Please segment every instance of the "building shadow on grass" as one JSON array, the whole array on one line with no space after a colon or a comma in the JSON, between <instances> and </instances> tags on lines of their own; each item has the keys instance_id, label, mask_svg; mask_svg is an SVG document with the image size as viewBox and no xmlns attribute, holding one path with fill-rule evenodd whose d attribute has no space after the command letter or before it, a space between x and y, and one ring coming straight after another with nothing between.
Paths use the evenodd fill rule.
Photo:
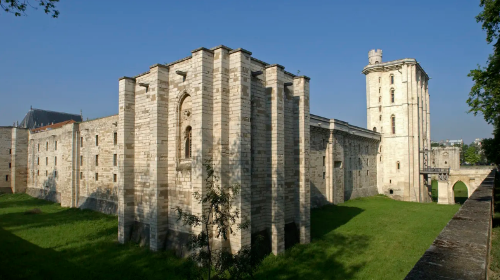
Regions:
<instances>
[{"instance_id":1,"label":"building shadow on grass","mask_svg":"<svg viewBox=\"0 0 500 280\"><path fill-rule=\"evenodd\" d=\"M344 235L335 232L335 229L347 223L353 218L365 210L355 207L332 205L328 205L317 209L313 209L311 213L311 231L312 243L303 245L296 245L289 249L284 254L277 256L269 256L262 263L256 274L256 279L348 279L353 278L358 271L366 264L364 262L345 264L346 259L353 258L362 253L368 247L370 240L369 236L355 234L351 235Z\"/></svg>"}]
</instances>

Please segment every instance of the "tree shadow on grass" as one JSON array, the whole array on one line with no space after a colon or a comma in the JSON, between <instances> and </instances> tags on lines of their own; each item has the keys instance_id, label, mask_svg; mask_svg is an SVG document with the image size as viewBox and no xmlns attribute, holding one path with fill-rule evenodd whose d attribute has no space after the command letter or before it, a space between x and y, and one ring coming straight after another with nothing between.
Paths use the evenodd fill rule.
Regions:
<instances>
[{"instance_id":1,"label":"tree shadow on grass","mask_svg":"<svg viewBox=\"0 0 500 280\"><path fill-rule=\"evenodd\" d=\"M312 240L320 238L348 222L357 215L361 214L364 210L360 208L341 205L327 205L322 207L311 211L311 236Z\"/></svg>"},{"instance_id":2,"label":"tree shadow on grass","mask_svg":"<svg viewBox=\"0 0 500 280\"><path fill-rule=\"evenodd\" d=\"M34 199L31 197L25 194L0 194L0 209L2 208L25 207L39 207L43 206L56 204L56 203L39 199Z\"/></svg>"}]
</instances>

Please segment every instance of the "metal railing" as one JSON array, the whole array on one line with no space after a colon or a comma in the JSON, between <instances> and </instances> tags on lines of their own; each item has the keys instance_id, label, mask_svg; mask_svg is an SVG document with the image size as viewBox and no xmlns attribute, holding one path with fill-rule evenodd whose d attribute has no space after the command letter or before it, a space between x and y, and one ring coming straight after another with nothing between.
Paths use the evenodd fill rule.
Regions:
<instances>
[{"instance_id":1,"label":"metal railing","mask_svg":"<svg viewBox=\"0 0 500 280\"><path fill-rule=\"evenodd\" d=\"M449 173L450 169L451 168L430 168L429 167L421 169L421 173Z\"/></svg>"}]
</instances>

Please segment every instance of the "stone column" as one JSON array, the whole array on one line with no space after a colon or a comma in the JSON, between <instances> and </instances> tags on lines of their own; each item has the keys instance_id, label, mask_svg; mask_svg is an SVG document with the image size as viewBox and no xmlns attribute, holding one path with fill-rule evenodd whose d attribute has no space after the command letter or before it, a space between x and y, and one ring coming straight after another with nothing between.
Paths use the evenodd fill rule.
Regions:
<instances>
[{"instance_id":1,"label":"stone column","mask_svg":"<svg viewBox=\"0 0 500 280\"><path fill-rule=\"evenodd\" d=\"M305 244L310 243L310 181L309 177L310 147L310 128L309 93L309 78L305 76L295 77L293 83L294 95L298 100L298 111L298 133L299 137L298 142L299 176L298 186L299 190L299 196L298 205L295 207L296 211L296 215L295 219L299 229L300 243ZM331 152L329 158L330 163L327 167L329 175L330 195L330 203L333 199L333 149L333 131L331 131L329 148ZM273 254L279 253L279 243L275 252L273 243ZM273 140L275 134L274 117L273 119ZM278 88L278 99L279 97L279 86ZM277 98L273 94L272 98ZM279 71L277 66L275 69ZM276 104L279 108L279 103ZM277 117L277 124L279 120Z\"/></svg>"},{"instance_id":2,"label":"stone column","mask_svg":"<svg viewBox=\"0 0 500 280\"><path fill-rule=\"evenodd\" d=\"M239 195L235 197L234 207L240 210L241 216L237 223L248 222L249 226L247 229L237 230L231 238L231 252L236 253L240 248L251 244L251 176L250 172L251 166L251 124L250 120L251 114L251 52L243 49L235 49L229 53L230 62L229 97L229 167L230 173L229 184L239 184L241 188Z\"/></svg>"},{"instance_id":3,"label":"stone column","mask_svg":"<svg viewBox=\"0 0 500 280\"><path fill-rule=\"evenodd\" d=\"M168 76L169 72L168 67L159 64L150 67L150 73L151 81L149 84L150 103L149 107L150 111L150 122L149 122L151 138L150 137L149 151L151 159L149 169L151 206L150 207L150 249L154 251L160 250L164 247L164 243L167 232L168 198L167 182L168 178L167 171L168 147L167 143L168 133L168 110L167 106L168 94Z\"/></svg>"},{"instance_id":4,"label":"stone column","mask_svg":"<svg viewBox=\"0 0 500 280\"><path fill-rule=\"evenodd\" d=\"M72 152L71 166L72 186L71 190L72 196L71 207L79 207L78 201L79 195L78 190L79 192L79 182L80 182L79 178L80 164L79 160L80 156L79 125L78 123L73 123L72 126L72 146L71 144Z\"/></svg>"},{"instance_id":5,"label":"stone column","mask_svg":"<svg viewBox=\"0 0 500 280\"><path fill-rule=\"evenodd\" d=\"M438 180L438 204L451 204L449 201L449 195L448 193L449 189L449 185L448 181Z\"/></svg>"},{"instance_id":6,"label":"stone column","mask_svg":"<svg viewBox=\"0 0 500 280\"><path fill-rule=\"evenodd\" d=\"M276 64L266 66L266 93L271 100L270 116L271 118L271 198L271 244L272 252L276 255L284 251L284 226L285 228L284 213L285 208L284 201L284 67Z\"/></svg>"},{"instance_id":7,"label":"stone column","mask_svg":"<svg viewBox=\"0 0 500 280\"><path fill-rule=\"evenodd\" d=\"M219 179L220 186L227 186L229 179L229 159L227 156L229 149L229 82L230 76L229 53L230 49L224 46L220 46L214 49L213 83L213 146L213 163L215 168L214 173Z\"/></svg>"},{"instance_id":8,"label":"stone column","mask_svg":"<svg viewBox=\"0 0 500 280\"><path fill-rule=\"evenodd\" d=\"M119 110L118 133L118 146L119 144L118 159L119 170L118 179L118 241L123 244L130 239L131 226L132 226L134 219L134 134L135 130L134 126L135 120L135 78L124 77L119 80Z\"/></svg>"},{"instance_id":9,"label":"stone column","mask_svg":"<svg viewBox=\"0 0 500 280\"><path fill-rule=\"evenodd\" d=\"M192 97L192 117L191 121L192 127L192 158L191 165L192 175L191 179L192 193L197 192L203 197L206 192L206 183L207 173L204 165L211 158L213 145L212 143L213 127L213 51L205 48L200 48L192 51L192 72L188 74L191 80ZM200 204L193 199L191 206L192 214L200 216L205 206ZM200 234L202 227L192 227L193 234Z\"/></svg>"}]
</instances>

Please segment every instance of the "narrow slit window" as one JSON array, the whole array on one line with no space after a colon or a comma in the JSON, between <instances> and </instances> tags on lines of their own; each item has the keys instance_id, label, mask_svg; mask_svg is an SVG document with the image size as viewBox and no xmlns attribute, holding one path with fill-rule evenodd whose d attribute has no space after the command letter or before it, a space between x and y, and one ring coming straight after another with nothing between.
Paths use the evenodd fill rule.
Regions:
<instances>
[{"instance_id":1,"label":"narrow slit window","mask_svg":"<svg viewBox=\"0 0 500 280\"><path fill-rule=\"evenodd\" d=\"M9 170L11 167L11 163L9 161Z\"/></svg>"},{"instance_id":2,"label":"narrow slit window","mask_svg":"<svg viewBox=\"0 0 500 280\"><path fill-rule=\"evenodd\" d=\"M393 89L391 89L391 103L394 103L395 101L395 90Z\"/></svg>"},{"instance_id":3,"label":"narrow slit window","mask_svg":"<svg viewBox=\"0 0 500 280\"><path fill-rule=\"evenodd\" d=\"M95 173L95 181L98 181L99 175L98 173Z\"/></svg>"},{"instance_id":4,"label":"narrow slit window","mask_svg":"<svg viewBox=\"0 0 500 280\"><path fill-rule=\"evenodd\" d=\"M116 166L117 166L117 154L114 154L113 157L113 165Z\"/></svg>"},{"instance_id":5,"label":"narrow slit window","mask_svg":"<svg viewBox=\"0 0 500 280\"><path fill-rule=\"evenodd\" d=\"M48 151L48 142L46 142L46 151Z\"/></svg>"},{"instance_id":6,"label":"narrow slit window","mask_svg":"<svg viewBox=\"0 0 500 280\"><path fill-rule=\"evenodd\" d=\"M379 96L379 103L381 103L382 98L383 97Z\"/></svg>"},{"instance_id":7,"label":"narrow slit window","mask_svg":"<svg viewBox=\"0 0 500 280\"><path fill-rule=\"evenodd\" d=\"M396 130L395 127L395 123L396 119L394 115L391 116L392 133L393 134L395 134Z\"/></svg>"},{"instance_id":8,"label":"narrow slit window","mask_svg":"<svg viewBox=\"0 0 500 280\"><path fill-rule=\"evenodd\" d=\"M54 157L54 165L57 166L57 157Z\"/></svg>"},{"instance_id":9,"label":"narrow slit window","mask_svg":"<svg viewBox=\"0 0 500 280\"><path fill-rule=\"evenodd\" d=\"M46 157L46 165L48 165L48 157Z\"/></svg>"},{"instance_id":10,"label":"narrow slit window","mask_svg":"<svg viewBox=\"0 0 500 280\"><path fill-rule=\"evenodd\" d=\"M400 162L398 160L397 164L397 168L399 171L400 167Z\"/></svg>"},{"instance_id":11,"label":"narrow slit window","mask_svg":"<svg viewBox=\"0 0 500 280\"><path fill-rule=\"evenodd\" d=\"M80 156L80 165L83 165L83 156Z\"/></svg>"},{"instance_id":12,"label":"narrow slit window","mask_svg":"<svg viewBox=\"0 0 500 280\"><path fill-rule=\"evenodd\" d=\"M192 130L190 126L189 125L186 129L185 134L185 158L187 159L191 158L192 154L191 150L192 146Z\"/></svg>"},{"instance_id":13,"label":"narrow slit window","mask_svg":"<svg viewBox=\"0 0 500 280\"><path fill-rule=\"evenodd\" d=\"M81 144L80 142L81 147L83 147L83 137L80 138L81 142L80 140Z\"/></svg>"},{"instance_id":14,"label":"narrow slit window","mask_svg":"<svg viewBox=\"0 0 500 280\"><path fill-rule=\"evenodd\" d=\"M116 182L117 182L117 174L113 174L113 181Z\"/></svg>"},{"instance_id":15,"label":"narrow slit window","mask_svg":"<svg viewBox=\"0 0 500 280\"><path fill-rule=\"evenodd\" d=\"M83 179L83 172L80 172L80 179Z\"/></svg>"},{"instance_id":16,"label":"narrow slit window","mask_svg":"<svg viewBox=\"0 0 500 280\"><path fill-rule=\"evenodd\" d=\"M38 151L40 151L40 144L36 145L38 146Z\"/></svg>"},{"instance_id":17,"label":"narrow slit window","mask_svg":"<svg viewBox=\"0 0 500 280\"><path fill-rule=\"evenodd\" d=\"M379 112L383 111L382 110L382 106L379 106Z\"/></svg>"},{"instance_id":18,"label":"narrow slit window","mask_svg":"<svg viewBox=\"0 0 500 280\"><path fill-rule=\"evenodd\" d=\"M9 175L6 175L5 180L8 181L9 181Z\"/></svg>"},{"instance_id":19,"label":"narrow slit window","mask_svg":"<svg viewBox=\"0 0 500 280\"><path fill-rule=\"evenodd\" d=\"M100 145L99 144L99 138L97 134L95 137L96 146Z\"/></svg>"},{"instance_id":20,"label":"narrow slit window","mask_svg":"<svg viewBox=\"0 0 500 280\"><path fill-rule=\"evenodd\" d=\"M41 164L40 163L40 160L38 156L37 161L37 165Z\"/></svg>"},{"instance_id":21,"label":"narrow slit window","mask_svg":"<svg viewBox=\"0 0 500 280\"><path fill-rule=\"evenodd\" d=\"M58 151L57 150L57 141L55 141L54 144L54 150Z\"/></svg>"},{"instance_id":22,"label":"narrow slit window","mask_svg":"<svg viewBox=\"0 0 500 280\"><path fill-rule=\"evenodd\" d=\"M98 166L99 164L99 157L97 154L95 157L95 166Z\"/></svg>"},{"instance_id":23,"label":"narrow slit window","mask_svg":"<svg viewBox=\"0 0 500 280\"><path fill-rule=\"evenodd\" d=\"M326 175L324 171L323 173L323 179L327 178L326 177Z\"/></svg>"},{"instance_id":24,"label":"narrow slit window","mask_svg":"<svg viewBox=\"0 0 500 280\"><path fill-rule=\"evenodd\" d=\"M391 75L390 78L390 83L393 84L394 84L394 75Z\"/></svg>"},{"instance_id":25,"label":"narrow slit window","mask_svg":"<svg viewBox=\"0 0 500 280\"><path fill-rule=\"evenodd\" d=\"M117 145L117 132L114 132L114 145Z\"/></svg>"},{"instance_id":26,"label":"narrow slit window","mask_svg":"<svg viewBox=\"0 0 500 280\"><path fill-rule=\"evenodd\" d=\"M9 149L9 154L12 154L12 149Z\"/></svg>"},{"instance_id":27,"label":"narrow slit window","mask_svg":"<svg viewBox=\"0 0 500 280\"><path fill-rule=\"evenodd\" d=\"M326 156L323 156L323 166L325 166L326 160Z\"/></svg>"}]
</instances>

